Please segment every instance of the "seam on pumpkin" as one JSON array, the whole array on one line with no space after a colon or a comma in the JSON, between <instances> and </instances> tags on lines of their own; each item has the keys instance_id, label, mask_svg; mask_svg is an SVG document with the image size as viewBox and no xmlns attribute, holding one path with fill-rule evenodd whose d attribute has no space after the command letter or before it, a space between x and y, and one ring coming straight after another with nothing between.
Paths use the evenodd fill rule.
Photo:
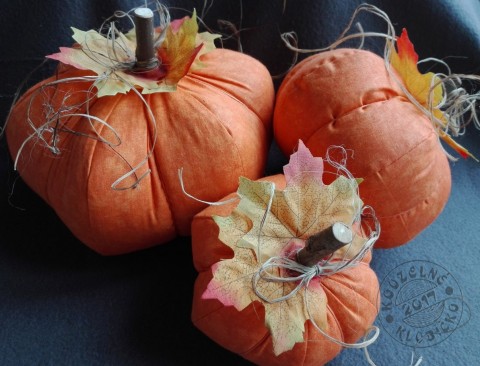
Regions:
<instances>
[{"instance_id":1,"label":"seam on pumpkin","mask_svg":"<svg viewBox=\"0 0 480 366\"><path fill-rule=\"evenodd\" d=\"M88 218L91 228L94 228L91 212L91 197L89 193L90 191L90 180L92 172L92 168L93 164L92 163L98 153L98 147L99 141L94 139L94 144L91 149L91 154L89 154L88 167L86 181L87 183L85 189L86 189L87 197L86 201ZM116 98L115 102L110 110L106 116L101 119L106 121L110 116L120 101L120 99ZM93 101L93 103L89 105L89 109L94 106L98 100L98 98ZM104 128L104 124L101 124L98 133L101 134ZM104 237L101 241L103 242Z\"/></svg>"},{"instance_id":2,"label":"seam on pumpkin","mask_svg":"<svg viewBox=\"0 0 480 366\"><path fill-rule=\"evenodd\" d=\"M269 339L270 335L270 332L266 328L264 335L253 345L248 349L244 351L240 352L236 352L239 354L237 355L243 356L248 354L254 351ZM198 328L198 323L205 320L206 321L208 317L225 307L220 301L216 300L218 304L218 306L213 310L196 319L192 320L193 324L197 326ZM253 302L252 305L254 307L257 305Z\"/></svg>"},{"instance_id":3,"label":"seam on pumpkin","mask_svg":"<svg viewBox=\"0 0 480 366\"><path fill-rule=\"evenodd\" d=\"M252 109L246 104L234 95L227 92L218 86L214 84L208 82L206 78L199 75L193 74L186 75L192 80L207 86L215 90L218 94L222 94L235 101L241 105L244 109L251 113L253 113L260 122L264 129L267 131L267 127L262 119L255 110ZM236 86L236 83L232 83L222 79L214 79L216 80L225 82ZM243 89L248 90L243 85L239 84Z\"/></svg>"},{"instance_id":4,"label":"seam on pumpkin","mask_svg":"<svg viewBox=\"0 0 480 366\"><path fill-rule=\"evenodd\" d=\"M225 125L222 122L212 111L208 105L203 100L193 93L189 93L189 97L190 96L196 101L202 105L205 109L213 118L222 129L225 130L232 140L232 142L236 142L233 139L233 135L230 129Z\"/></svg>"},{"instance_id":5,"label":"seam on pumpkin","mask_svg":"<svg viewBox=\"0 0 480 366\"><path fill-rule=\"evenodd\" d=\"M332 121L343 118L353 113L358 110L362 110L368 108L377 104L380 104L387 103L393 100L398 100L403 103L410 103L410 101L403 95L396 94L394 90L390 89L392 90L391 96L387 94L386 98L384 98L372 101L368 103L363 104L344 113L335 117ZM387 88L386 88L384 89L391 90Z\"/></svg>"},{"instance_id":6,"label":"seam on pumpkin","mask_svg":"<svg viewBox=\"0 0 480 366\"><path fill-rule=\"evenodd\" d=\"M410 208L397 213L393 215L385 216L378 216L378 218L382 218L389 219L398 217L403 216L403 215L416 210L420 206L424 204L427 200L433 196L431 195L426 198L425 198L417 204L414 206Z\"/></svg>"},{"instance_id":7,"label":"seam on pumpkin","mask_svg":"<svg viewBox=\"0 0 480 366\"><path fill-rule=\"evenodd\" d=\"M341 339L338 341L344 342L345 340L343 329L340 324L340 323L331 307L330 306L327 300L327 306L326 304L328 314L327 315L327 323L328 325L328 320L329 314L334 321L340 334ZM326 288L330 294L330 296L334 296L336 299L337 297L333 295L333 292L328 288ZM324 290L325 292L325 287Z\"/></svg>"},{"instance_id":8,"label":"seam on pumpkin","mask_svg":"<svg viewBox=\"0 0 480 366\"><path fill-rule=\"evenodd\" d=\"M420 141L409 150L389 163L389 164L384 166L379 170L377 170L370 175L376 174L381 171L390 166L420 146L423 142L429 139L435 132L432 130L425 138ZM349 112L333 119L328 123L323 125L314 131L308 138L305 143L308 146L313 138L323 129L327 127L330 123L342 118L353 112L357 109L362 107L357 107ZM398 97L405 99L401 96L396 96L395 98L391 98L373 103L369 103L368 105L387 102L394 99ZM362 178L366 179L368 176Z\"/></svg>"},{"instance_id":9,"label":"seam on pumpkin","mask_svg":"<svg viewBox=\"0 0 480 366\"><path fill-rule=\"evenodd\" d=\"M324 67L325 63L333 63L333 60L337 60L341 58L348 57L356 51L363 51L359 49L348 49L346 48L341 50L346 54L339 55L337 54L333 54L327 55L332 51L326 51L322 54L327 56L319 60L313 57L310 58L306 58L298 63L286 76L281 86L286 85L286 83L296 83L297 79L292 81L292 79L296 78L298 73L303 78L310 75L315 72L316 72L316 68ZM310 68L312 63L315 69L307 73L302 75L304 68ZM352 52L347 52L351 50Z\"/></svg>"},{"instance_id":10,"label":"seam on pumpkin","mask_svg":"<svg viewBox=\"0 0 480 366\"><path fill-rule=\"evenodd\" d=\"M265 332L263 336L253 345L248 349L247 350L240 353L239 354L239 355L244 356L256 350L271 338L271 333L265 325L265 318L263 318L263 325L264 323L265 328ZM258 313L256 307L257 306L261 306L265 308L259 301L253 301L252 304L253 309L254 309L258 319L262 321L262 319L258 318Z\"/></svg>"},{"instance_id":11,"label":"seam on pumpkin","mask_svg":"<svg viewBox=\"0 0 480 366\"><path fill-rule=\"evenodd\" d=\"M216 301L217 305L217 307L211 311L195 319L192 319L192 322L195 324L204 320L221 309L225 307L225 305L220 302L221 301L214 299L210 299Z\"/></svg>"},{"instance_id":12,"label":"seam on pumpkin","mask_svg":"<svg viewBox=\"0 0 480 366\"><path fill-rule=\"evenodd\" d=\"M55 174L52 174L52 170L56 168L56 164L49 164L48 175L47 173L46 191L45 200L50 203L52 202L50 193L51 179L56 180ZM59 136L61 132L64 146L66 146L65 141L69 142L70 148L68 149L70 152L70 160L71 158L71 146L72 142L76 144L76 140L79 139L87 138L89 137L76 136L72 133L66 132L62 132L60 129ZM71 116L64 120L63 125L72 124L72 131L75 131L77 126L80 125L80 121L85 117ZM88 173L86 177L86 181L88 182L88 178L90 173L91 159L88 163ZM89 105L90 108L99 100L96 98ZM69 191L64 185L62 188L62 192ZM90 211L89 206L87 200L87 214L89 215ZM65 158L61 154L59 158ZM100 131L103 130L103 125L102 125ZM56 90L53 95L55 97ZM89 223L91 221L89 216ZM44 84L42 82L42 87ZM58 80L57 78L54 80ZM51 98L52 96L48 96ZM24 96L21 97L24 98ZM65 179L64 182L65 185Z\"/></svg>"},{"instance_id":13,"label":"seam on pumpkin","mask_svg":"<svg viewBox=\"0 0 480 366\"><path fill-rule=\"evenodd\" d=\"M391 198L389 203L395 205L397 211L399 210L399 206L397 198L393 195L389 186L384 182L383 177L380 173L380 171L379 171L375 173L375 175L380 178L379 179L384 188ZM411 239L412 235L407 224L407 223L404 218L404 213L409 211L410 210L406 210L406 211L395 214L397 215L389 216L378 216L379 220L383 218L395 217L398 216L400 220L402 226L405 231L408 235L409 239L410 237ZM416 210L418 205L415 205L412 209ZM423 203L423 200L420 202Z\"/></svg>"},{"instance_id":14,"label":"seam on pumpkin","mask_svg":"<svg viewBox=\"0 0 480 366\"><path fill-rule=\"evenodd\" d=\"M384 166L380 169L364 177L364 179L369 179L367 178L373 175L381 176L380 173L398 161L402 159L407 155L415 151L421 145L426 141L430 139L435 133L432 129L428 135L409 150L389 163L389 164ZM416 210L419 205L423 204L424 200L423 200L413 207L409 209L396 214L392 216L382 216L385 218L395 217L398 215L400 218L403 226L405 230L410 238L412 237L412 233L410 232L409 228L404 219L403 215L408 212L412 210ZM389 187L385 183L383 185L388 192L392 198L392 202L398 207L397 201L391 192ZM383 179L381 179L382 184L383 183Z\"/></svg>"},{"instance_id":15,"label":"seam on pumpkin","mask_svg":"<svg viewBox=\"0 0 480 366\"><path fill-rule=\"evenodd\" d=\"M405 156L411 153L426 141L430 139L435 132L432 130L425 138L420 141L409 150L389 163L378 170L374 171L370 174L363 177L366 181L370 177L374 175L379 175L379 173L383 171L387 168L394 164ZM311 143L311 141L323 128L328 126L328 124L323 125L312 133L305 142L308 147ZM403 226L410 237L413 237L407 226L402 216L400 216ZM422 201L414 207L406 211L400 213L397 215L401 215L404 213L417 208L421 204L425 201ZM335 119L343 118L349 113L341 116ZM384 216L385 218L394 217L396 216ZM396 203L395 199L392 201ZM392 100L389 99L385 101ZM391 195L389 189L388 191Z\"/></svg>"},{"instance_id":16,"label":"seam on pumpkin","mask_svg":"<svg viewBox=\"0 0 480 366\"><path fill-rule=\"evenodd\" d=\"M210 85L214 85L206 81L209 80L214 80L225 83L245 89L247 89L244 84L238 81L231 79L227 79L218 77L216 74L208 74L208 77L200 73L196 73L195 71L187 74L187 77L190 77L196 79L200 79L206 82Z\"/></svg>"},{"instance_id":17,"label":"seam on pumpkin","mask_svg":"<svg viewBox=\"0 0 480 366\"><path fill-rule=\"evenodd\" d=\"M343 113L336 116L332 116L332 117L328 122L323 124L313 131L307 139L306 143L310 141L314 135L318 134L322 130L328 127L330 124L335 123L339 120L359 110L378 104L386 103L394 100L398 99L402 102L406 103L410 101L404 96L400 95L390 95L392 96L382 99L376 100L366 104L363 104L360 106L355 107Z\"/></svg>"},{"instance_id":18,"label":"seam on pumpkin","mask_svg":"<svg viewBox=\"0 0 480 366\"><path fill-rule=\"evenodd\" d=\"M435 131L431 130L429 134L425 136L425 138L420 141L410 149L390 162L390 164L384 166L380 169L374 172L373 173L373 174L377 174L394 164L398 161L404 158L404 156L409 154L420 147L425 141L429 140L432 135L436 135Z\"/></svg>"},{"instance_id":19,"label":"seam on pumpkin","mask_svg":"<svg viewBox=\"0 0 480 366\"><path fill-rule=\"evenodd\" d=\"M270 337L270 333L267 328L267 331L266 329L265 333L261 339L254 345L249 349L243 352L237 353L241 356L246 358L245 356L251 353L256 350L262 345L268 341Z\"/></svg>"},{"instance_id":20,"label":"seam on pumpkin","mask_svg":"<svg viewBox=\"0 0 480 366\"><path fill-rule=\"evenodd\" d=\"M358 296L359 296L364 299L367 304L370 304L375 311L378 316L379 310L377 304L373 304L371 301L361 294L350 287L346 286L340 282L335 282L335 286L339 285L352 291ZM334 319L341 334L341 341L345 343L345 336L342 327L334 313L331 309L327 301L327 307L328 311L332 314ZM324 286L324 289L328 290L329 294L333 297L337 299L338 302L342 302L339 299L335 294L328 286ZM356 329L352 327L351 329L355 330ZM371 269L369 266L367 268ZM360 263L363 264L365 263Z\"/></svg>"},{"instance_id":21,"label":"seam on pumpkin","mask_svg":"<svg viewBox=\"0 0 480 366\"><path fill-rule=\"evenodd\" d=\"M169 213L170 211L171 223L174 230L175 236L179 236L179 228L177 222L177 218L174 212L173 208L173 204L170 200L168 193L167 194L168 189L164 189L164 193L165 201L168 207ZM163 170L164 168L162 164L156 164L155 162L156 170L160 187L169 187L165 182L167 181L163 177ZM148 94L146 99L147 105L151 108L152 112L155 108L152 107L152 105L155 100L152 96L152 94ZM150 156L148 160L149 165L152 158L156 162L156 155L154 151ZM151 123L147 129L147 134L150 134ZM146 106L144 104L144 109L147 116L149 112L146 110ZM158 125L156 127L156 132L159 133L160 129ZM165 113L166 117L170 115L170 113ZM156 144L159 143L157 138ZM167 108L170 108L169 104ZM169 123L171 122L169 119Z\"/></svg>"},{"instance_id":22,"label":"seam on pumpkin","mask_svg":"<svg viewBox=\"0 0 480 366\"><path fill-rule=\"evenodd\" d=\"M353 291L356 295L361 297L362 298L368 303L378 310L378 308L376 304L375 304L362 294L357 292L354 288L347 286L341 282L335 280L333 286L339 286L339 285L349 290ZM361 265L365 265L365 269L369 269L370 271L374 273L370 266L365 263L362 262L358 264ZM342 274L344 278L346 278L345 274L340 273L335 274L342 277ZM323 286L326 287L332 294L334 293L330 290L330 286ZM325 285L323 281L321 282ZM328 278L324 278L327 279L328 281Z\"/></svg>"},{"instance_id":23,"label":"seam on pumpkin","mask_svg":"<svg viewBox=\"0 0 480 366\"><path fill-rule=\"evenodd\" d=\"M87 183L85 189L86 189L87 197L86 201L88 218L90 226L93 230L97 231L95 235L97 236L103 230L97 230L94 228L98 228L98 223L94 224L91 213L91 197L89 193L90 191L90 180L92 172L93 160L97 157L98 159L99 147L98 149L99 144L103 144L104 143L98 140L94 140L94 145L91 149L92 152L89 157L88 166L88 171L86 179ZM101 116L103 120L108 122L108 120L117 107L121 101L120 97L115 98L109 111L105 116ZM110 247L111 243L102 235L101 241L103 247ZM96 130L99 135L105 130L105 125L101 124L99 129ZM99 98L95 98L89 106L90 110L99 100ZM111 148L114 154L117 154L117 152L112 146Z\"/></svg>"},{"instance_id":24,"label":"seam on pumpkin","mask_svg":"<svg viewBox=\"0 0 480 366\"><path fill-rule=\"evenodd\" d=\"M342 48L335 51L341 50L342 54L335 53L331 52L334 50L325 51L323 54L324 57L319 60L315 59L317 58L305 59L311 62L304 62L305 67L309 68L310 64L314 64L314 68L310 71L306 73L302 74L301 71L304 71L299 67L294 68L300 73L301 78L305 78L311 75L316 73L318 68L323 67L327 65L335 65L347 58L354 56L358 56L354 53L365 53L369 51L360 49Z\"/></svg>"},{"instance_id":25,"label":"seam on pumpkin","mask_svg":"<svg viewBox=\"0 0 480 366\"><path fill-rule=\"evenodd\" d=\"M234 137L230 129L222 123L222 122L212 111L209 107L203 100L193 93L189 93L190 96L199 103L203 106L204 106L206 111L210 114L219 126L229 135L231 144L235 147L236 153L243 175L245 175L246 171L245 169L245 165ZM209 85L211 84L206 83ZM243 102L242 105L244 105Z\"/></svg>"},{"instance_id":26,"label":"seam on pumpkin","mask_svg":"<svg viewBox=\"0 0 480 366\"><path fill-rule=\"evenodd\" d=\"M16 106L21 104L19 103L29 103L32 97L38 98L40 96L34 94L38 93L44 87L49 83L60 80L60 75L54 74L48 78L36 84L31 88L27 90L24 94L20 96L15 105ZM56 168L56 164L49 164L48 172L47 177L47 181L45 184L45 201L50 204L53 202L50 194L51 180L56 180L55 175L51 173L54 168ZM70 116L63 124L67 124L74 119L77 119L72 123L75 130L75 125L78 125L78 121L83 119L83 117ZM75 141L76 136L67 132L64 132L63 139L67 139L71 141ZM74 74L75 77L79 70L70 70L66 71L67 75ZM58 91L55 86L54 92L47 97L51 98L55 98L55 96ZM98 99L98 97L91 102L93 106ZM87 214L89 214L89 207L87 201ZM35 147L37 144L36 139L33 146ZM64 185L62 192L66 190ZM5 127L9 120L7 120L4 127ZM55 210L58 217L58 213L56 209ZM83 137L77 137L81 139ZM89 166L90 168L90 161ZM89 220L90 223L90 217Z\"/></svg>"},{"instance_id":27,"label":"seam on pumpkin","mask_svg":"<svg viewBox=\"0 0 480 366\"><path fill-rule=\"evenodd\" d=\"M228 258L218 258L214 260L212 264L207 264L207 266L203 266L200 268L196 268L199 267L196 258L193 258L193 264L197 272L202 272L209 271L213 265L223 260L231 259L234 257L234 253L232 248L227 244L225 243L217 236L218 237L214 237L219 240L225 247L230 249L232 252L232 256ZM209 221L209 222L213 221L212 216L202 216L196 215L194 219L192 222L192 226L194 221ZM193 251L193 246L192 249Z\"/></svg>"},{"instance_id":28,"label":"seam on pumpkin","mask_svg":"<svg viewBox=\"0 0 480 366\"><path fill-rule=\"evenodd\" d=\"M223 95L235 101L246 111L250 114L254 115L257 121L261 126L268 137L271 133L270 127L268 126L269 120L264 121L259 115L256 110L250 107L241 100L234 95L225 91L225 90L216 85L211 83L204 77L200 75L194 74L188 74L187 76L192 82L196 82L207 87L211 90L220 95ZM236 142L229 128L226 126L215 116L221 125L227 130L231 137L232 142L235 147L238 156L240 161L242 170L245 176L245 165ZM250 90L243 85L231 82L229 83L233 85L238 85L244 89ZM213 114L209 107L200 101L204 106L206 106L208 111ZM194 95L190 93L191 96L198 100L200 99ZM214 79L220 81L224 81L226 80L220 79ZM178 87L183 87L180 83ZM273 118L273 114L270 119Z\"/></svg>"}]
</instances>

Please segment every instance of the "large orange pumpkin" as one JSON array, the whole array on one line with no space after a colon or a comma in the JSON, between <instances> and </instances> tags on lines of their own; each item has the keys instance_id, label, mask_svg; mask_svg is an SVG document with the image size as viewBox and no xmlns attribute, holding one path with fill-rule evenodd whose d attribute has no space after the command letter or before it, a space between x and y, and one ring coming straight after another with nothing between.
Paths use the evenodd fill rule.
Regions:
<instances>
[{"instance_id":1,"label":"large orange pumpkin","mask_svg":"<svg viewBox=\"0 0 480 366\"><path fill-rule=\"evenodd\" d=\"M179 235L189 235L192 216L203 208L202 204L190 200L182 193L177 174L178 169L183 167L185 184L192 194L210 200L215 200L236 189L239 176L244 175L253 178L262 176L269 146L270 124L274 98L273 83L267 70L261 63L249 56L229 50L217 49L201 56L202 67L190 71L179 83L175 92L149 94L145 99L157 121L154 128L145 104L134 91L113 96L93 97L88 109L75 110L75 116L63 121L62 129L51 128L43 137L56 139L56 146L60 154L54 155L36 138L28 139L34 131L31 125L41 126L51 111L60 109L67 99L70 106L83 101L92 82L62 82L53 87L46 88L32 100L31 96L45 83L94 74L67 66L60 68L58 74L32 88L16 103L9 118L6 132L8 144L12 156L15 160L19 151L17 168L24 181L48 203L76 236L89 247L102 254L109 255L129 252L165 242ZM153 145L153 152L144 166L129 178L125 179L120 187L127 187L151 170L134 188L122 190L111 189L111 185L135 166L144 160ZM78 114L85 114L107 121L117 135L98 124L93 128L95 120ZM105 140L114 143L119 139L121 143L117 146L90 138L100 131Z\"/></svg>"},{"instance_id":2,"label":"large orange pumpkin","mask_svg":"<svg viewBox=\"0 0 480 366\"><path fill-rule=\"evenodd\" d=\"M245 221L243 230L235 230L231 232L234 237L238 235L238 244L224 243L226 234L219 235L219 225L212 216L224 217L230 215L225 222L236 221L235 217L242 217L242 212L232 213L239 206L233 202L225 205L208 207L195 216L192 225L192 238L194 265L199 274L195 284L192 315L193 322L199 329L216 342L231 351L259 365L322 365L336 356L343 349L340 345L326 338L314 325L310 319L301 324L289 324L290 314L296 314L298 304L293 302L267 310L267 304L251 293L253 275L250 265L245 259L248 253L236 254L237 248L245 245L243 234L259 223ZM326 308L320 317L325 317L326 334L341 342L353 343L363 336L374 320L378 311L378 283L376 275L369 267L371 253L369 252L358 265L343 272L313 279L314 286L319 286L326 299ZM251 299L251 303L241 311L222 300L206 296L207 291L211 291L212 273L218 271L219 265L230 261L235 256L239 257L232 265L230 272L222 272L218 278L224 278L225 290L235 281L241 279L242 285L237 286L235 291L221 296L230 304L229 296L239 297L238 292L244 292L246 297ZM275 316L284 312L284 316L279 315L280 322L287 329L305 327L303 339L283 352L276 352L275 339L272 328L266 326L266 315ZM283 174L260 179L258 182L270 182L276 184L276 189L283 190L286 183ZM314 308L325 301L315 293L308 302ZM283 241L287 243L289 239L280 235L279 238L268 238L279 244ZM305 198L312 207L318 207L316 202L312 202L309 190ZM307 220L312 220L313 212L307 210L300 215L306 214ZM282 218L272 211L273 221ZM280 225L276 225L272 230L277 231ZM279 343L289 342L280 338ZM224 287L220 286L219 291L224 292ZM251 234L255 241L257 234ZM274 201L272 208L278 206ZM292 232L297 231L292 226Z\"/></svg>"},{"instance_id":3,"label":"large orange pumpkin","mask_svg":"<svg viewBox=\"0 0 480 366\"><path fill-rule=\"evenodd\" d=\"M374 207L382 226L382 234L375 246L385 248L394 247L408 242L434 221L444 207L450 194L451 178L449 163L430 120L407 98L397 83L387 71L383 59L369 51L353 49L337 49L310 56L295 66L284 80L278 92L274 116L274 137L285 154L290 154L296 146L298 139L302 139L315 156L323 156L330 145L342 145L353 152L353 158L349 162L349 168L353 175L364 179L361 188L362 200Z\"/></svg>"}]
</instances>

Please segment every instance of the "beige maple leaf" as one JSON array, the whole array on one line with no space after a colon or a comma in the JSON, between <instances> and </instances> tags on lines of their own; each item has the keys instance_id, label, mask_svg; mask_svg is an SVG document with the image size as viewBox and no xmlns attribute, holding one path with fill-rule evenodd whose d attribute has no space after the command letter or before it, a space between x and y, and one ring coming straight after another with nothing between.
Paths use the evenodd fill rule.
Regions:
<instances>
[{"instance_id":1,"label":"beige maple leaf","mask_svg":"<svg viewBox=\"0 0 480 366\"><path fill-rule=\"evenodd\" d=\"M321 282L321 277L315 277L302 291L295 291L299 281L284 282L260 280L254 284L252 280L265 262L274 257L281 256L288 257L292 249L310 236L338 222L342 222L355 229L358 216L363 204L357 193L358 181L340 175L333 183L326 185L321 180L323 169L322 158L313 158L301 143L297 154L308 155L299 160L311 162L306 164L296 162L294 154L286 168L287 187L283 190L276 190L272 182L255 182L241 177L238 193L241 202L229 217L213 217L220 229L219 239L234 250L234 257L218 262L212 267L213 277L203 295L203 299L217 299L227 306L234 306L239 312L255 301L261 302L265 308L265 324L272 336L275 355L291 350L296 343L303 341L305 322L309 319L322 329L327 330L327 300ZM337 251L331 260L348 260L358 254L367 240L357 232L352 243ZM269 269L269 274L279 277L286 275L281 268ZM286 297L282 302L275 300Z\"/></svg>"},{"instance_id":2,"label":"beige maple leaf","mask_svg":"<svg viewBox=\"0 0 480 366\"><path fill-rule=\"evenodd\" d=\"M177 83L187 74L195 61L200 65L199 56L216 48L214 42L220 36L205 32L199 33L195 10L191 17L174 20L166 26L166 36L157 51L160 63L157 68L146 73L138 73L132 72L135 62L135 51L137 44L134 28L125 35L114 28L109 33L116 35L105 36L94 30L82 31L73 27L73 38L76 43L74 47L61 47L59 52L46 57L72 66L78 69L92 71L98 76L94 85L98 88L97 96L115 95L119 93L126 93L134 87L139 88L144 95L159 92L171 92L176 90ZM156 29L156 37L160 36L162 29Z\"/></svg>"}]
</instances>

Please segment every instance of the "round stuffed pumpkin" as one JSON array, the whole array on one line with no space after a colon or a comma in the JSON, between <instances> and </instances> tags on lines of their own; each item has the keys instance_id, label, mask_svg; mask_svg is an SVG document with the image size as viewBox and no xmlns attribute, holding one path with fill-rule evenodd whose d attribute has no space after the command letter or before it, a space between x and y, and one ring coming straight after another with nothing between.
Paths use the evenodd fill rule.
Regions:
<instances>
[{"instance_id":1,"label":"round stuffed pumpkin","mask_svg":"<svg viewBox=\"0 0 480 366\"><path fill-rule=\"evenodd\" d=\"M263 174L269 145L270 124L274 98L273 84L267 69L255 59L240 53L223 49L217 49L201 56L202 67L189 72L178 84L175 92L149 94L144 97L157 121L155 129L144 104L134 91L113 96L95 97L89 102L89 110L74 111L106 120L111 127L111 131L104 126L95 127L107 142L95 138L91 119L78 115L62 122L68 129L51 130L60 154L54 155L34 138L23 144L33 132L30 123L41 126L50 110L58 110L67 99L70 106L83 101L92 82L75 82L63 83L42 90L42 97L30 98L42 85L57 80L94 74L62 65L57 74L33 87L16 103L9 118L6 133L11 155L15 160L20 149L17 168L23 180L51 206L76 237L94 250L105 255L126 253L169 241L176 236L190 234L191 218L205 206L186 197L181 189L177 172L182 167L186 189L192 194L207 200L216 200L237 188L239 175L256 178ZM118 189L112 189L111 185L145 159L153 146L153 152L144 166L122 182ZM119 145L107 143L117 141L114 130L120 141ZM143 176L139 184L133 184Z\"/></svg>"},{"instance_id":2,"label":"round stuffed pumpkin","mask_svg":"<svg viewBox=\"0 0 480 366\"><path fill-rule=\"evenodd\" d=\"M211 216L229 216L238 204L234 202L219 206L210 206L195 216L192 223L192 245L194 264L199 273L194 289L192 320L196 327L217 343L227 349L258 365L321 365L333 359L343 348L337 344L329 340L316 329L310 320L305 321L304 341L298 343L290 350L277 355L274 353L273 336L265 324L265 308L258 298L240 312L233 306L227 306L216 299L205 299L204 295L212 279L212 273L220 263L234 256L233 250L219 239L219 228ZM311 280L321 287L326 295L327 306L326 317L327 328L326 333L340 342L354 343L364 336L378 314L378 295L379 285L375 273L369 266L372 252L369 252L358 265L343 272ZM276 183L277 188L281 189L285 188L285 176L275 175L258 180ZM239 265L239 276L250 278L252 273L243 273ZM308 301L312 304L319 300L313 297ZM230 194L225 200L234 196Z\"/></svg>"},{"instance_id":3,"label":"round stuffed pumpkin","mask_svg":"<svg viewBox=\"0 0 480 366\"><path fill-rule=\"evenodd\" d=\"M278 91L274 115L274 135L282 151L288 156L295 148L300 138L315 156L323 156L330 145L341 145L352 151L353 158L349 160L349 169L353 175L364 179L361 188L361 198L365 203L374 207L382 227L382 233L375 247L386 248L398 246L408 242L434 221L444 208L450 194L451 176L448 160L439 142L438 136L430 121L405 95L386 70L384 60L371 52L357 49L338 49L311 56L296 65L286 77Z\"/></svg>"}]
</instances>

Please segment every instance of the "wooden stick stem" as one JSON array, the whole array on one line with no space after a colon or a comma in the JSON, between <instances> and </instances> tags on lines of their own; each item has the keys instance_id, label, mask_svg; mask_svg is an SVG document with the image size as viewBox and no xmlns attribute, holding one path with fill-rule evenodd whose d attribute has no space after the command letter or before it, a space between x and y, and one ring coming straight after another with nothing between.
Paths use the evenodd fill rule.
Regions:
<instances>
[{"instance_id":1,"label":"wooden stick stem","mask_svg":"<svg viewBox=\"0 0 480 366\"><path fill-rule=\"evenodd\" d=\"M350 228L343 223L337 222L322 231L311 236L307 240L305 246L297 254L297 262L305 266L310 267L315 265L324 258L330 255L340 248L350 243L353 239L353 234Z\"/></svg>"},{"instance_id":2,"label":"wooden stick stem","mask_svg":"<svg viewBox=\"0 0 480 366\"><path fill-rule=\"evenodd\" d=\"M146 71L151 70L158 66L159 61L158 61L154 44L155 40L154 33L154 23L153 25L154 16L153 11L148 8L137 8L134 12L134 19L135 23L137 47L136 50L136 62L135 69L138 71Z\"/></svg>"}]
</instances>

